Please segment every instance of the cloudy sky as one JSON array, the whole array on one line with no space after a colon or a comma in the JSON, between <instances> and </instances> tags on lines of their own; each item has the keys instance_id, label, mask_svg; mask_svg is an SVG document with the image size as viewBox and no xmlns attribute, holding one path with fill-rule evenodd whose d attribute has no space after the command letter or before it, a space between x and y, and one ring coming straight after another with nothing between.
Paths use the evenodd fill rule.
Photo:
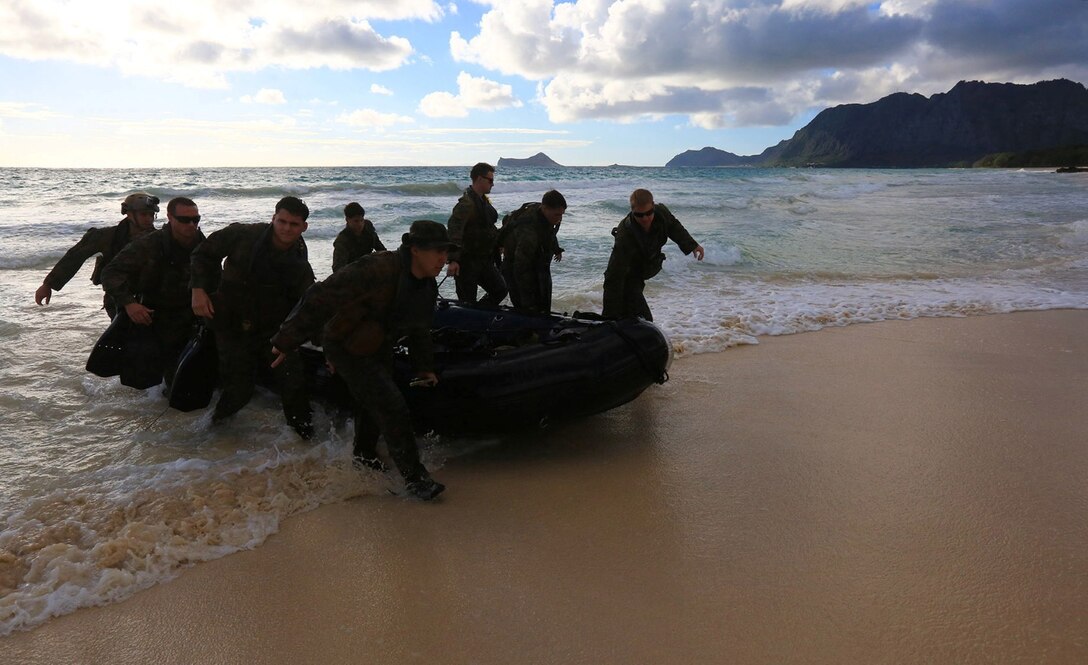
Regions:
<instances>
[{"instance_id":1,"label":"cloudy sky","mask_svg":"<svg viewBox=\"0 0 1088 665\"><path fill-rule=\"evenodd\" d=\"M1062 77L1088 84L1088 0L581 0L557 3L552 0L308 0L304 3L275 0L3 0L0 14L0 166L138 167L147 166L461 165L544 152L567 165L660 165L679 152L710 145L739 154L755 154L796 132L826 106L868 102L900 90L928 95L946 91L960 80L1027 83Z\"/></svg>"}]
</instances>

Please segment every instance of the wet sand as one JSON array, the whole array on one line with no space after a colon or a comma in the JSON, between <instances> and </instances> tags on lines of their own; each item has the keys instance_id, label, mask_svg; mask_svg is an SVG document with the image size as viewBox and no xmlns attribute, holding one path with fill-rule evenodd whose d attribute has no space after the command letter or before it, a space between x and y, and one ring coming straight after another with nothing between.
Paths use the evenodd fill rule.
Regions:
<instances>
[{"instance_id":1,"label":"wet sand","mask_svg":"<svg viewBox=\"0 0 1088 665\"><path fill-rule=\"evenodd\" d=\"M18 663L392 663L943 663L1088 662L1088 310L865 324L786 337L674 362L671 382L610 413L451 458L436 474L450 489L435 505L370 495L292 518L261 547L184 570L178 578L108 607L85 609L0 640L5 662Z\"/></svg>"}]
</instances>

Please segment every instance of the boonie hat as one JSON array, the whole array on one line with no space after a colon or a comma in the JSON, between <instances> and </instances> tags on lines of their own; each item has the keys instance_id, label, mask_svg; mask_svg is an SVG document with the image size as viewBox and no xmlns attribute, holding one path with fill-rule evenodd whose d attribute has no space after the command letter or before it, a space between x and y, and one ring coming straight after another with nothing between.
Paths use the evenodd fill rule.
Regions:
<instances>
[{"instance_id":1,"label":"boonie hat","mask_svg":"<svg viewBox=\"0 0 1088 665\"><path fill-rule=\"evenodd\" d=\"M456 244L449 241L446 227L438 222L427 220L417 220L412 223L408 233L402 234L402 243L425 249L437 249L441 248L453 250L459 248Z\"/></svg>"},{"instance_id":2,"label":"boonie hat","mask_svg":"<svg viewBox=\"0 0 1088 665\"><path fill-rule=\"evenodd\" d=\"M124 200L121 208L122 214L126 214L130 212L139 212L144 211L159 212L159 205L160 199L144 192L137 192L127 196Z\"/></svg>"}]
</instances>

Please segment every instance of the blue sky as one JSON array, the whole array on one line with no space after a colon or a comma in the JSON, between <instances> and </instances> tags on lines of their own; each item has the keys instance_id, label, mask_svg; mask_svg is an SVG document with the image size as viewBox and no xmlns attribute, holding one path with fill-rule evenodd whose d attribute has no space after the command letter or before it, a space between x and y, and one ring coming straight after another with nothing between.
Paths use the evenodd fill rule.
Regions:
<instances>
[{"instance_id":1,"label":"blue sky","mask_svg":"<svg viewBox=\"0 0 1088 665\"><path fill-rule=\"evenodd\" d=\"M824 108L844 103L867 103L898 90L933 95L961 80L1028 83L1061 77L1088 82L1088 2L1084 0L624 0L440 2L429 0L312 0L308 2L221 0L89 2L66 0L6 0L0 14L0 166L99 167L390 165L461 165L544 152L566 165L660 165L684 150L712 146L739 154L756 154L791 135Z\"/></svg>"}]
</instances>

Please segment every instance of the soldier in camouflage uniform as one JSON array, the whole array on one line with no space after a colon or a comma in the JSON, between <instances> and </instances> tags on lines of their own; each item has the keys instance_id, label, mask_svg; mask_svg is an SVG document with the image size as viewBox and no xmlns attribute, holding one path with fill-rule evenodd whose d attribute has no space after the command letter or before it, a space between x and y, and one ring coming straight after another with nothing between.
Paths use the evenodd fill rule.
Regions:
<instances>
[{"instance_id":1,"label":"soldier in camouflage uniform","mask_svg":"<svg viewBox=\"0 0 1088 665\"><path fill-rule=\"evenodd\" d=\"M483 287L486 295L479 301L483 304L498 305L507 296L507 287L497 266L497 226L498 214L487 197L492 188L494 180L494 167L482 162L475 165L470 172L471 186L466 189L453 210L447 224L451 241L460 247L451 251L447 274L455 278L457 297L464 303L477 303L477 287Z\"/></svg>"},{"instance_id":2,"label":"soldier in camouflage uniform","mask_svg":"<svg viewBox=\"0 0 1088 665\"><path fill-rule=\"evenodd\" d=\"M253 396L257 371L267 367L273 358L269 340L305 291L315 280L302 236L307 227L308 208L300 199L288 195L278 202L271 223L234 224L213 233L193 251L191 261L192 310L196 315L209 319L216 341L222 392L213 413L213 422L219 422L240 410ZM306 439L312 437L311 408L302 359L293 352L274 372L288 424ZM218 292L210 294L218 282Z\"/></svg>"},{"instance_id":3,"label":"soldier in camouflage uniform","mask_svg":"<svg viewBox=\"0 0 1088 665\"><path fill-rule=\"evenodd\" d=\"M359 203L353 202L344 207L346 228L339 233L334 241L334 248L332 266L333 272L361 257L376 251L386 251L385 247L377 235L372 223L365 218L365 211Z\"/></svg>"},{"instance_id":4,"label":"soldier in camouflage uniform","mask_svg":"<svg viewBox=\"0 0 1088 665\"><path fill-rule=\"evenodd\" d=\"M190 198L176 197L167 204L167 223L160 229L141 236L125 246L101 273L101 283L108 296L120 307L124 308L130 320L137 325L151 325L159 344L165 379L168 390L172 382L177 360L191 335L196 318L191 309L190 278L190 259L192 251L204 238L198 227L200 216L197 205Z\"/></svg>"},{"instance_id":5,"label":"soldier in camouflage uniform","mask_svg":"<svg viewBox=\"0 0 1088 665\"><path fill-rule=\"evenodd\" d=\"M540 203L527 203L504 219L499 242L503 250L502 274L510 291L511 302L516 309L528 312L547 313L551 311L552 292L551 263L561 261L563 250L557 243L557 233L567 206L565 198L555 189L544 194Z\"/></svg>"},{"instance_id":6,"label":"soldier in camouflage uniform","mask_svg":"<svg viewBox=\"0 0 1088 665\"><path fill-rule=\"evenodd\" d=\"M603 316L611 319L638 315L652 322L652 314L643 294L646 280L653 277L660 271L665 258L662 249L667 240L672 239L686 255L693 253L700 262L705 252L664 204L655 204L651 193L644 189L636 189L630 196L631 211L612 232L616 240L605 272L603 301Z\"/></svg>"},{"instance_id":7,"label":"soldier in camouflage uniform","mask_svg":"<svg viewBox=\"0 0 1088 665\"><path fill-rule=\"evenodd\" d=\"M99 286L101 274L106 265L133 239L154 230L154 220L159 208L159 199L143 192L137 192L126 197L121 206L122 213L127 216L116 225L111 227L89 229L77 244L70 248L49 273L35 293L35 300L38 305L49 304L52 292L61 290L80 269L87 259L99 253L91 277L92 283ZM116 306L111 297L105 293L102 305L111 320L116 315Z\"/></svg>"},{"instance_id":8,"label":"soldier in camouflage uniform","mask_svg":"<svg viewBox=\"0 0 1088 665\"><path fill-rule=\"evenodd\" d=\"M408 492L425 500L434 499L445 487L433 480L420 461L407 401L393 380L393 343L406 335L412 364L420 383L433 386L438 380L434 372L433 345L430 332L437 295L436 275L442 271L452 247L444 227L435 221L421 220L413 222L398 251L369 254L311 287L272 340L278 363L306 341L321 338L327 360L348 386L355 403L355 434L353 454L358 464L384 471L377 449L378 434L383 434L393 461L404 478Z\"/></svg>"}]
</instances>

